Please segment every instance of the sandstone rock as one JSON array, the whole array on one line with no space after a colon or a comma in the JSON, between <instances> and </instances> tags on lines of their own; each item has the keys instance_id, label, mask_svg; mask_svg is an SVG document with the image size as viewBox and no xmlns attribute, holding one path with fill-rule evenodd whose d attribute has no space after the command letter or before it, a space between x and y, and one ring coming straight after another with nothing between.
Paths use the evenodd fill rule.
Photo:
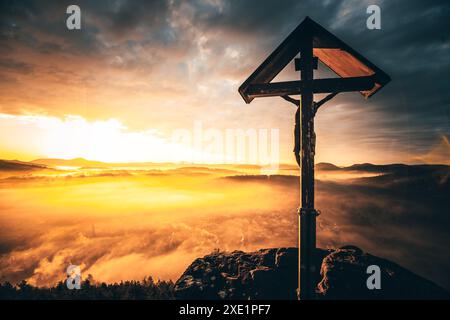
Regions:
<instances>
[{"instance_id":1,"label":"sandstone rock","mask_svg":"<svg viewBox=\"0 0 450 320\"><path fill-rule=\"evenodd\" d=\"M297 248L274 248L261 250L249 253L238 251L227 253L216 252L194 261L186 270L175 285L175 296L179 299L296 299L298 252ZM317 249L315 260L316 267L317 299L450 299L449 293L437 285L387 260L369 254L354 246L346 246L335 250L327 250ZM368 290L366 283L368 276L366 270L369 265L379 265L381 272L381 290Z\"/></svg>"},{"instance_id":2,"label":"sandstone rock","mask_svg":"<svg viewBox=\"0 0 450 320\"><path fill-rule=\"evenodd\" d=\"M360 248L348 246L338 249L330 254L323 260L320 271L322 279L317 286L317 292L319 297L327 299L437 299L450 298L449 293L435 284L390 261L365 253ZM366 283L368 276L367 267L371 265L376 265L380 267L381 275L381 290L368 290Z\"/></svg>"}]
</instances>

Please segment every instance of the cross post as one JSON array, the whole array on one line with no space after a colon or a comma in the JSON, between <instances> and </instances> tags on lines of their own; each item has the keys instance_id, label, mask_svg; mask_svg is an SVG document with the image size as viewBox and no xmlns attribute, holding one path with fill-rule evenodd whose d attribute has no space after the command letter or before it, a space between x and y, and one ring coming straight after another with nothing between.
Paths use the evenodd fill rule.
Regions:
<instances>
[{"instance_id":1,"label":"cross post","mask_svg":"<svg viewBox=\"0 0 450 320\"><path fill-rule=\"evenodd\" d=\"M313 91L309 88L301 92L300 109L300 118L301 168L300 182L301 188L301 208L299 211L299 246L300 250L299 257L299 299L313 299L315 292L315 272L314 257L316 246L316 217L317 213L314 207L314 155L315 145L314 118ZM308 36L302 42L300 52L300 77L302 81L306 81L313 80L314 61L313 56L313 38Z\"/></svg>"}]
</instances>

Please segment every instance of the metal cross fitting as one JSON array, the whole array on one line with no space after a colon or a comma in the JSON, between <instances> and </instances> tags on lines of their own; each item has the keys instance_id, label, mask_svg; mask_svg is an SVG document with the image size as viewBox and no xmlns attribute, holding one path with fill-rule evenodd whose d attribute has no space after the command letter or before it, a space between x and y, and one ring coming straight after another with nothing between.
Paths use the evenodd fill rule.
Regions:
<instances>
[{"instance_id":1,"label":"metal cross fitting","mask_svg":"<svg viewBox=\"0 0 450 320\"><path fill-rule=\"evenodd\" d=\"M313 208L300 208L298 211L299 215L301 216L306 214L310 214L313 215L318 216L320 215L320 211Z\"/></svg>"}]
</instances>

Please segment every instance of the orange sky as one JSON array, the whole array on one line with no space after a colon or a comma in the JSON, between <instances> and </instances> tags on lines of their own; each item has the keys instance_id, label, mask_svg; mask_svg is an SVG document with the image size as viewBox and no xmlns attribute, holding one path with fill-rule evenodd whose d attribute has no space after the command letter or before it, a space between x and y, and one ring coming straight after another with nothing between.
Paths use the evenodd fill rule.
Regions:
<instances>
[{"instance_id":1,"label":"orange sky","mask_svg":"<svg viewBox=\"0 0 450 320\"><path fill-rule=\"evenodd\" d=\"M217 130L223 139L227 130L248 130L278 132L277 158L282 162L292 162L294 107L280 98L257 99L247 106L236 91L238 87L291 29L265 39L226 26L209 27L196 23L196 10L189 4L163 6L166 21L155 17L147 21L143 19L134 25L115 28L113 24L120 20L120 12L106 15L103 7L85 7L82 31L70 31L56 18L63 8L59 5L45 4L46 8L29 15L8 16L5 20L8 26L1 41L2 55L0 63L0 158L28 160L44 157L74 158L79 157L112 162L123 161L191 161L192 155L199 152L192 143L173 141L173 134L183 130L193 136L196 123L207 129ZM383 114L385 97L393 94L388 87L366 102L358 93L341 94L321 109L316 118L317 146L316 161L345 165L364 162L386 163L399 162L416 162L423 157L424 147L415 148L416 141L409 140L411 128L396 129L390 118ZM213 156L227 152L200 149L202 162L220 161L224 156ZM285 72L276 79L297 79L298 75L291 63ZM331 74L322 68L315 73L318 77ZM430 151L440 138L425 146ZM219 11L223 8L209 4Z\"/></svg>"}]
</instances>

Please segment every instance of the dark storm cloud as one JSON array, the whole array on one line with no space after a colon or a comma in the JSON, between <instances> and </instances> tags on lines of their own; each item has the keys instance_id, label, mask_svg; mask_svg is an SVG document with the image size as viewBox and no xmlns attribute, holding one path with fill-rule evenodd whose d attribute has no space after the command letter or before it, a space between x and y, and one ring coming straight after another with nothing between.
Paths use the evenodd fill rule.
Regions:
<instances>
[{"instance_id":1,"label":"dark storm cloud","mask_svg":"<svg viewBox=\"0 0 450 320\"><path fill-rule=\"evenodd\" d=\"M89 1L84 0L75 2L82 9L82 32L70 32L65 26L67 16L66 9L74 1L6 1L1 3L0 21L2 28L0 41L3 46L5 42L15 40L29 47L35 48L43 52L50 54L63 51L69 54L103 56L112 44L102 38L104 34L116 37L124 36L126 41L133 33L138 32L141 40L145 40L141 33L145 34L148 39L166 41L162 35L167 27L168 7L168 2L164 0L146 1Z\"/></svg>"},{"instance_id":2,"label":"dark storm cloud","mask_svg":"<svg viewBox=\"0 0 450 320\"><path fill-rule=\"evenodd\" d=\"M28 1L8 1L2 2L0 18L2 27L0 42L2 46L9 44L13 53L20 49L21 45L50 54L64 50L68 53L76 52L79 54L91 53L99 43L95 39L95 35L97 31L95 26L89 26L81 33L71 33L65 28L66 8L70 3L66 1L54 2L56 1ZM67 46L68 41L64 41L66 37L70 39L71 46Z\"/></svg>"},{"instance_id":3,"label":"dark storm cloud","mask_svg":"<svg viewBox=\"0 0 450 320\"><path fill-rule=\"evenodd\" d=\"M450 96L448 89L450 85L450 40L448 32L450 28L450 4L446 1L434 1L431 6L423 1L411 1L402 4L387 1L382 3L382 30L378 32L364 32L364 36L357 37L353 34L349 34L349 41L354 42L371 59L380 63L392 77L393 81L386 87L386 91L374 100L378 103L369 106L381 111L385 116L386 127L397 131L409 145L415 145L419 148L426 149L430 142L436 141L439 136L450 134L449 118Z\"/></svg>"},{"instance_id":4,"label":"dark storm cloud","mask_svg":"<svg viewBox=\"0 0 450 320\"><path fill-rule=\"evenodd\" d=\"M30 64L23 62L10 59L0 59L0 69L5 69L14 71L19 73L23 73L27 74L32 72L34 67Z\"/></svg>"},{"instance_id":5,"label":"dark storm cloud","mask_svg":"<svg viewBox=\"0 0 450 320\"><path fill-rule=\"evenodd\" d=\"M85 0L85 4L90 7L92 6L92 14L102 20L106 21L108 26L115 32L122 34L134 31L141 26L151 29L155 29L165 25L166 24L169 12L169 6L168 1L162 0L156 0L152 1L96 1L95 4Z\"/></svg>"}]
</instances>

